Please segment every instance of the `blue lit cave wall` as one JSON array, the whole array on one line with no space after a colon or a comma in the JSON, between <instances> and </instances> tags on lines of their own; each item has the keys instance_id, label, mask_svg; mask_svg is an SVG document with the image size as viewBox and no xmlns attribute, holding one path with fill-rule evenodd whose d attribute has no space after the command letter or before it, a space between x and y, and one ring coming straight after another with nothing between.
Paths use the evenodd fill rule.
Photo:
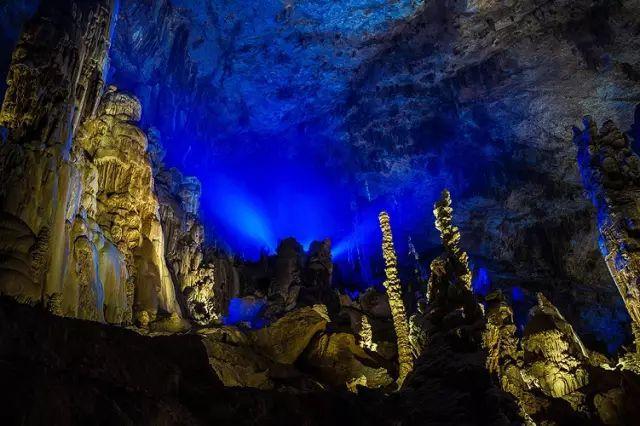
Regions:
<instances>
[{"instance_id":1,"label":"blue lit cave wall","mask_svg":"<svg viewBox=\"0 0 640 426\"><path fill-rule=\"evenodd\" d=\"M337 280L353 294L382 281L377 214L382 208L389 211L406 284L414 283L440 249L432 215L432 203L445 186L453 192L455 218L477 274L473 285L480 294L502 287L513 302L517 320L521 327L537 291L544 291L593 348L613 352L628 338L628 318L597 248L595 213L581 186L570 129L587 113L600 122L609 118L638 135L633 116L640 93L640 37L633 19L639 12L631 1L577 0L569 2L408 0L347 0L331 2L318 0L122 0L112 46L109 82L137 95L143 103L143 126L158 128L168 152L166 163L203 181L202 213L210 240L252 260L263 250L272 252L280 239L293 235L306 247L312 239L333 238ZM237 305L238 321L251 320L253 310ZM16 34L16 20L10 22L1 35ZM6 7L19 12L24 2L9 0ZM413 245L420 262L410 252Z\"/></svg>"}]
</instances>

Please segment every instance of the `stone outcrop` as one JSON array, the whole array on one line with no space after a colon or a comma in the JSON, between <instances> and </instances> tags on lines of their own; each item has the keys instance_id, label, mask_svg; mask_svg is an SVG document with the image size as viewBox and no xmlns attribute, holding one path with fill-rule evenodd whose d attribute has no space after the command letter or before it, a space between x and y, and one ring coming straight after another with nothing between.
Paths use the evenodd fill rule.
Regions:
<instances>
[{"instance_id":1,"label":"stone outcrop","mask_svg":"<svg viewBox=\"0 0 640 426\"><path fill-rule=\"evenodd\" d=\"M302 246L293 238L288 238L281 241L278 246L275 261L274 274L271 280L268 291L268 297L270 301L268 309L267 316L271 317L275 317L293 309L297 302L301 287L302 281L302 271L304 264L304 251Z\"/></svg>"},{"instance_id":2,"label":"stone outcrop","mask_svg":"<svg viewBox=\"0 0 640 426\"><path fill-rule=\"evenodd\" d=\"M358 385L373 388L379 388L391 385L393 380L386 368L380 366L380 362L356 343L356 336L348 333L327 333L319 335L311 342L304 355L304 362L317 376L321 377L332 386L339 387L346 385L351 391L356 391Z\"/></svg>"},{"instance_id":3,"label":"stone outcrop","mask_svg":"<svg viewBox=\"0 0 640 426\"><path fill-rule=\"evenodd\" d=\"M136 317L146 311L151 321L155 320L158 311L181 314L181 310L176 299L174 285L166 264L164 236L160 221L158 201L154 192L154 183L151 165L147 156L148 138L135 124L141 117L141 107L137 99L110 87L104 95L95 117L87 120L81 127L76 140L78 155L95 176L95 183L92 189L83 193L85 200L83 205L90 204L85 213L88 217L94 217L108 239L114 243L125 257L130 277L127 290L129 307L135 305Z\"/></svg>"},{"instance_id":4,"label":"stone outcrop","mask_svg":"<svg viewBox=\"0 0 640 426\"><path fill-rule=\"evenodd\" d=\"M266 389L295 389L299 391L312 391L327 386L337 389L348 389L356 393L358 386L373 388L385 387L393 383L386 360L358 346L356 334L341 332L331 332L327 330L329 319L324 305L297 309L285 315L273 324L259 330L249 331L227 326L200 330L212 367L225 385Z\"/></svg>"},{"instance_id":5,"label":"stone outcrop","mask_svg":"<svg viewBox=\"0 0 640 426\"><path fill-rule=\"evenodd\" d=\"M606 121L600 130L592 118L586 117L584 121L585 130L574 128L574 141L578 147L578 161L585 188L597 210L597 218L600 237L600 249L604 257L610 273L623 299L632 321L632 326L636 341L636 346L640 345L640 287L638 283L640 279L640 237L638 201L640 194L640 157L632 149L627 136L618 130L612 121Z\"/></svg>"},{"instance_id":6,"label":"stone outcrop","mask_svg":"<svg viewBox=\"0 0 640 426\"><path fill-rule=\"evenodd\" d=\"M589 358L586 348L570 326L558 311L542 294L538 294L538 304L531 311L529 321L525 329L522 341L522 347L524 352L525 376L547 395L557 398L566 396L589 383L589 375L587 369Z\"/></svg>"},{"instance_id":7,"label":"stone outcrop","mask_svg":"<svg viewBox=\"0 0 640 426\"><path fill-rule=\"evenodd\" d=\"M605 357L587 349L570 325L551 302L538 293L538 304L531 309L522 339L516 336L512 310L501 293L497 292L487 296L487 325L482 337L487 351L487 369L498 379L503 390L513 395L519 406L522 417L529 423L564 424L592 423L599 424L624 424L636 410L635 403L629 398L631 390L637 386L638 376L613 369Z\"/></svg>"},{"instance_id":8,"label":"stone outcrop","mask_svg":"<svg viewBox=\"0 0 640 426\"><path fill-rule=\"evenodd\" d=\"M435 205L434 214L445 252L431 262L431 273L427 288L428 301L422 300L417 311L411 318L411 341L417 357L414 370L408 377L402 392L404 398L416 399L416 403L428 406L432 400L441 400L441 411L426 410L424 421L458 424L473 422L479 415L474 407L483 407L482 412L490 412L488 424L522 423L522 419L518 412L516 403L510 396L495 385L487 367L488 357L483 346L483 334L486 322L481 308L471 288L471 275L467 263L467 254L458 246L459 232L452 222L451 200L448 191L444 191L441 198ZM452 405L467 405L466 410L453 410ZM417 417L411 417L417 422Z\"/></svg>"},{"instance_id":9,"label":"stone outcrop","mask_svg":"<svg viewBox=\"0 0 640 426\"><path fill-rule=\"evenodd\" d=\"M102 422L112 424L147 424L292 425L328 425L346 422L354 424L367 418L370 424L392 424L393 409L382 409L377 403L372 410L366 400L358 402L359 397L348 392L321 392L310 386L308 392L272 391L245 388L225 387L210 366L211 354L198 335L143 336L130 330L84 321L62 318L0 298L0 378L4 384L12 383L10 392L3 392L5 401L12 409L0 411L0 423L5 424L48 424L55 425L95 423L98 413ZM235 354L226 352L235 342L236 337L230 337L221 355L231 360ZM272 376L291 377L290 370L276 373L274 368Z\"/></svg>"},{"instance_id":10,"label":"stone outcrop","mask_svg":"<svg viewBox=\"0 0 640 426\"><path fill-rule=\"evenodd\" d=\"M175 168L167 168L163 161L165 153L161 140L161 134L153 127L149 133L149 151L155 182L155 189L160 207L159 212L165 240L164 248L169 270L182 299L187 315L198 324L206 325L219 320L227 307L230 299L240 294L238 273L231 260L222 253L208 251L204 244L205 236L204 227L199 218L199 211L201 191L201 185L198 179L192 176L184 176Z\"/></svg>"},{"instance_id":11,"label":"stone outcrop","mask_svg":"<svg viewBox=\"0 0 640 426\"><path fill-rule=\"evenodd\" d=\"M277 362L285 364L291 364L300 356L311 340L318 333L324 330L330 320L325 306L321 305L298 309L284 316L266 328L250 332L250 337L254 345L261 350L263 354Z\"/></svg>"}]
</instances>

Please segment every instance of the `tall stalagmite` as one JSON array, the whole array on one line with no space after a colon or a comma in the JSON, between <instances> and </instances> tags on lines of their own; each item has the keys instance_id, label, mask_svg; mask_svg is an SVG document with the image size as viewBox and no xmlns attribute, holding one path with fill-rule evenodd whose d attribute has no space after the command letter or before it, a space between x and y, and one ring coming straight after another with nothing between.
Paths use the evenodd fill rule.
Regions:
<instances>
[{"instance_id":1,"label":"tall stalagmite","mask_svg":"<svg viewBox=\"0 0 640 426\"><path fill-rule=\"evenodd\" d=\"M578 162L585 188L597 210L597 218L600 235L600 248L610 272L617 286L632 320L632 326L637 348L640 347L640 213L639 205L640 195L640 158L632 149L626 135L619 131L612 121L605 122L600 131L592 118L585 117L584 122L585 130L574 128L574 141L578 147Z\"/></svg>"},{"instance_id":2,"label":"tall stalagmite","mask_svg":"<svg viewBox=\"0 0 640 426\"><path fill-rule=\"evenodd\" d=\"M133 307L137 314L146 313L150 319L155 319L157 312L180 313L171 276L166 265L164 236L160 221L159 204L155 191L151 165L147 155L148 142L145 133L135 124L141 119L141 105L135 97L119 91L114 87L110 87L103 96L95 117L85 121L79 130L74 149L83 154L86 163L90 163L96 181L95 196L95 212L89 212L88 216L95 219L109 240L114 243L125 257L130 277L127 283L128 311Z\"/></svg>"},{"instance_id":3,"label":"tall stalagmite","mask_svg":"<svg viewBox=\"0 0 640 426\"><path fill-rule=\"evenodd\" d=\"M413 369L413 356L411 346L409 339L409 333L406 313L402 296L402 289L400 281L398 277L397 259L394 247L389 215L384 211L379 214L379 221L382 234L382 249L385 262L385 271L387 279L384 283L387 293L392 314L394 326L397 338L399 365L399 371L398 384L401 386L408 373Z\"/></svg>"}]
</instances>

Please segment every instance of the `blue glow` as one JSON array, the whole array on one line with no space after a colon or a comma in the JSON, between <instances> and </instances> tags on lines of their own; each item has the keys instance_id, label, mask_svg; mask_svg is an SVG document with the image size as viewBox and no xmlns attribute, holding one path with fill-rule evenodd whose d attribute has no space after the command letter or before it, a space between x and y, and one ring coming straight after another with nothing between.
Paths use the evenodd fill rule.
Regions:
<instances>
[{"instance_id":1,"label":"blue glow","mask_svg":"<svg viewBox=\"0 0 640 426\"><path fill-rule=\"evenodd\" d=\"M307 159L290 159L273 152L263 152L259 155L248 155L244 153L238 157L231 155L213 161L211 165L212 172L199 175L203 182L203 217L216 237L229 244L232 249L247 258L256 259L265 248L270 253L274 253L280 240L290 237L296 238L306 249L314 241L329 238L336 242L349 231L350 217L349 201L350 197L348 186L338 181L337 175Z\"/></svg>"},{"instance_id":2,"label":"blue glow","mask_svg":"<svg viewBox=\"0 0 640 426\"><path fill-rule=\"evenodd\" d=\"M236 325L240 323L245 323L250 325L250 327L255 329L264 327L266 323L264 319L260 317L266 304L265 300L260 299L251 300L247 299L234 298L230 300L228 311L228 315L222 318L225 325Z\"/></svg>"},{"instance_id":3,"label":"blue glow","mask_svg":"<svg viewBox=\"0 0 640 426\"><path fill-rule=\"evenodd\" d=\"M486 296L490 291L491 283L488 272L485 268L481 267L476 270L473 278L472 285L474 293L482 296Z\"/></svg>"},{"instance_id":4,"label":"blue glow","mask_svg":"<svg viewBox=\"0 0 640 426\"><path fill-rule=\"evenodd\" d=\"M515 286L511 288L511 297L513 302L516 303L524 302L525 298L524 292L523 291L520 287L516 286Z\"/></svg>"}]
</instances>

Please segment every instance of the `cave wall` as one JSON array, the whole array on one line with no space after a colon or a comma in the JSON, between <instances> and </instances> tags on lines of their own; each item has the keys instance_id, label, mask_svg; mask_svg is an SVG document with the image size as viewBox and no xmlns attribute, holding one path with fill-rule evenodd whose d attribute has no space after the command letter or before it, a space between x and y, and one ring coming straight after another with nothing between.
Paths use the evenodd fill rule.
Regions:
<instances>
[{"instance_id":1,"label":"cave wall","mask_svg":"<svg viewBox=\"0 0 640 426\"><path fill-rule=\"evenodd\" d=\"M572 319L617 329L615 333L596 332L602 340L606 334L626 334L622 325L626 319L608 273L598 251L594 212L581 186L570 129L587 113L598 122L611 118L625 130L631 127L638 98L638 3L633 1L609 2L487 2L471 7L463 2L435 1L380 40L383 47L375 59L364 64L354 78L350 94L353 103L347 122L350 140L357 146L365 168L362 173L372 191L383 193L401 188L411 193L417 181L419 189L448 186L461 203L456 215L471 255L494 260L488 265L494 282L521 285L527 293L537 289L551 292ZM614 306L611 313L599 311L594 305ZM431 194L417 192L416 199L426 201ZM579 327L580 332L591 333L587 327Z\"/></svg>"}]
</instances>

